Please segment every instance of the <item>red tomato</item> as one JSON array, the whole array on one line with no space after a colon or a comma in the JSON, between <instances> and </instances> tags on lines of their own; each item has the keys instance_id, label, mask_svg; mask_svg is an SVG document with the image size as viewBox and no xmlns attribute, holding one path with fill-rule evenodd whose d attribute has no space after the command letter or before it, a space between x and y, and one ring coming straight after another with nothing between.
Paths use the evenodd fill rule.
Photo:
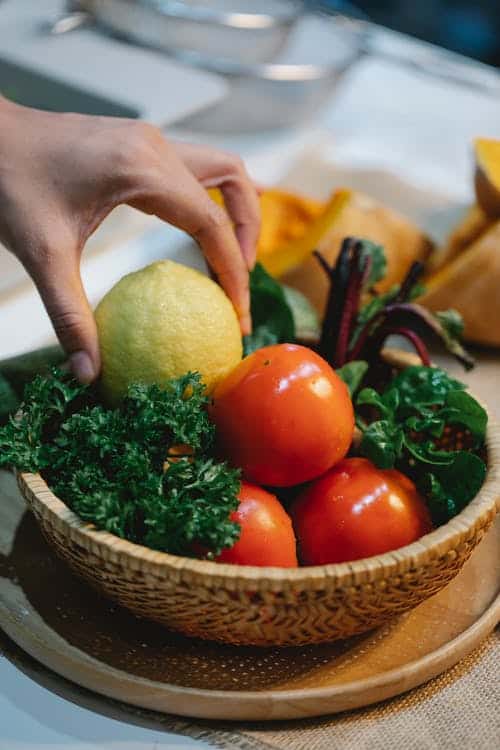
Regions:
<instances>
[{"instance_id":1,"label":"red tomato","mask_svg":"<svg viewBox=\"0 0 500 750\"><path fill-rule=\"evenodd\" d=\"M352 441L354 426L354 414L347 387L325 360L308 348L290 344L282 344L263 348L243 359L237 366L216 388L212 396L211 416L216 426L221 453L235 466L242 468L245 478L256 483L273 486L290 486L310 480L320 475L345 456Z\"/></svg>"},{"instance_id":2,"label":"red tomato","mask_svg":"<svg viewBox=\"0 0 500 750\"><path fill-rule=\"evenodd\" d=\"M254 485L243 482L238 496L240 500L239 508L231 514L231 519L239 523L241 527L240 537L233 547L222 551L216 560L219 562L260 566L297 567L296 542L291 520L276 496Z\"/></svg>"},{"instance_id":3,"label":"red tomato","mask_svg":"<svg viewBox=\"0 0 500 750\"><path fill-rule=\"evenodd\" d=\"M296 500L291 511L297 536L301 561L307 565L334 563L354 560L379 554L407 545L430 531L432 526L427 508L410 479L395 470L379 470L367 459L354 458L344 460L308 487Z\"/></svg>"}]
</instances>

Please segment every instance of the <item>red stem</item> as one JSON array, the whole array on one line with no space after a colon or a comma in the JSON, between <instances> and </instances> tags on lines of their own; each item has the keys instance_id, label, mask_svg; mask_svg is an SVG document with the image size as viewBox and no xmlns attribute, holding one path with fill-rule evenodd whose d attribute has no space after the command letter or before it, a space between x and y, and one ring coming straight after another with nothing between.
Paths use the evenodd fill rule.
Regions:
<instances>
[{"instance_id":1,"label":"red stem","mask_svg":"<svg viewBox=\"0 0 500 750\"><path fill-rule=\"evenodd\" d=\"M351 259L349 280L340 322L335 354L335 367L339 368L343 366L347 360L347 352L352 326L352 322L359 309L360 297L363 281L365 277L366 267L360 271L359 267L361 246L357 243L353 249Z\"/></svg>"},{"instance_id":2,"label":"red stem","mask_svg":"<svg viewBox=\"0 0 500 750\"><path fill-rule=\"evenodd\" d=\"M431 361L429 353L426 346L420 337L413 331L407 328L399 327L401 328L394 327L396 328L389 328L384 331L384 339L391 335L399 335L404 337L411 342L414 347L424 366L431 367Z\"/></svg>"},{"instance_id":3,"label":"red stem","mask_svg":"<svg viewBox=\"0 0 500 750\"><path fill-rule=\"evenodd\" d=\"M355 360L360 358L360 354L372 333L374 327L381 319L385 317L386 311L387 310L383 309L373 317L364 327L358 337L356 344L348 354L348 358L350 361Z\"/></svg>"}]
</instances>

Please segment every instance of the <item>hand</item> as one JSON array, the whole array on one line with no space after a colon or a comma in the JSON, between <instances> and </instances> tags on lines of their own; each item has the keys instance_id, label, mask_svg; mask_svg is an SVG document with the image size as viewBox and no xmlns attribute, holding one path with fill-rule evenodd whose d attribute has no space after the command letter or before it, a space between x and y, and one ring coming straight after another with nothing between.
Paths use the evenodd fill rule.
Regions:
<instances>
[{"instance_id":1,"label":"hand","mask_svg":"<svg viewBox=\"0 0 500 750\"><path fill-rule=\"evenodd\" d=\"M212 271L234 304L243 333L250 332L248 273L255 261L255 250L259 229L259 207L257 193L240 160L231 154L205 147L167 141L158 129L150 125L132 120L44 112L18 106L0 97L0 240L19 258L36 285L75 375L83 382L91 382L100 372L100 360L96 326L80 277L80 258L86 241L112 209L121 204L128 204L188 232L198 243ZM213 202L206 193L206 187L219 187L223 193L228 213Z\"/></svg>"}]
</instances>

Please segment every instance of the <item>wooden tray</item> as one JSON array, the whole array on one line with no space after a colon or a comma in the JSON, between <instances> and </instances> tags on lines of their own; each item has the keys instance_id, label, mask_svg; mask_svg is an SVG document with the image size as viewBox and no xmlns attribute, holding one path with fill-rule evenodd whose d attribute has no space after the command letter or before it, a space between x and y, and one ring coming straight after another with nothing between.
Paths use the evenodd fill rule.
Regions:
<instances>
[{"instance_id":1,"label":"wooden tray","mask_svg":"<svg viewBox=\"0 0 500 750\"><path fill-rule=\"evenodd\" d=\"M25 506L12 476L0 471L0 625L15 642L41 663L76 683L104 695L145 708L199 718L261 720L315 716L363 706L402 693L439 674L472 650L495 626L500 617L500 518L457 577L446 589L411 612L376 632L328 645L282 649L235 648L185 638L138 619L109 603L71 575L46 545Z\"/></svg>"}]
</instances>

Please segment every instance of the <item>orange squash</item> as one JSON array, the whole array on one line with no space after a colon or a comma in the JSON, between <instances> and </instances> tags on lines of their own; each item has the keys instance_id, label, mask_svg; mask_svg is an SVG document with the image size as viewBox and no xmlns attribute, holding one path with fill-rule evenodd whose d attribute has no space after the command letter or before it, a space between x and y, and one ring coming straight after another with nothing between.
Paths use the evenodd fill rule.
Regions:
<instances>
[{"instance_id":1,"label":"orange squash","mask_svg":"<svg viewBox=\"0 0 500 750\"><path fill-rule=\"evenodd\" d=\"M478 203L486 214L493 218L500 218L500 140L477 138L474 142L475 158L476 162L475 177L475 184L476 196Z\"/></svg>"},{"instance_id":2,"label":"orange squash","mask_svg":"<svg viewBox=\"0 0 500 750\"><path fill-rule=\"evenodd\" d=\"M318 238L317 247L329 263L333 264L339 251L342 240L347 236L354 236L371 240L384 246L387 260L387 275L378 288L383 292L402 280L413 260L427 261L434 244L423 232L410 221L367 195L354 191L340 191L345 197L343 206L322 236ZM305 261L298 267L280 277L283 282L300 290L308 297L321 315L323 314L329 286L326 276L316 259L309 254Z\"/></svg>"},{"instance_id":3,"label":"orange squash","mask_svg":"<svg viewBox=\"0 0 500 750\"><path fill-rule=\"evenodd\" d=\"M500 220L494 223L469 246L443 267L425 281L426 293L419 301L433 311L454 308L462 315L465 325L465 339L486 345L500 346Z\"/></svg>"}]
</instances>

